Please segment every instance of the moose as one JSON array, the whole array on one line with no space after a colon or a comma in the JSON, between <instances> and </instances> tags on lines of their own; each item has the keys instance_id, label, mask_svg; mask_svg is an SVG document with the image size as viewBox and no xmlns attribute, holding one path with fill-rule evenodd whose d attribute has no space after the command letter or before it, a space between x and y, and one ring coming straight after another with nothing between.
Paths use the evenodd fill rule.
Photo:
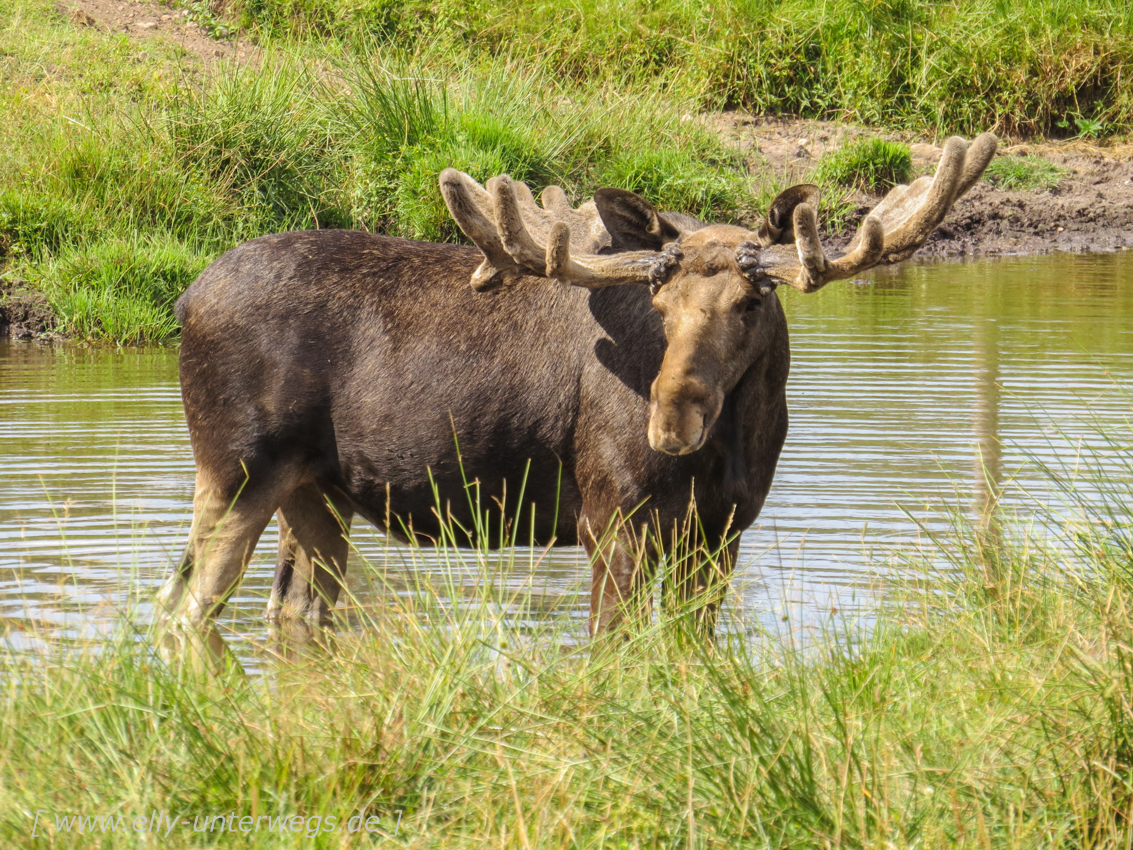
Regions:
<instances>
[{"instance_id":1,"label":"moose","mask_svg":"<svg viewBox=\"0 0 1133 850\"><path fill-rule=\"evenodd\" d=\"M607 188L576 209L557 186L546 187L538 205L526 185L501 174L483 185L450 167L439 178L448 212L473 245L431 244L355 231L290 232L257 238L224 254L200 275L179 300L181 388L196 466L193 518L187 549L158 598L169 623L207 630L242 577L256 542L275 513L279 527L279 552L267 616L318 625L329 620L345 575L351 520L357 515L401 539L438 540L448 519L477 536L470 481L502 517L530 517L537 545L583 545L592 563L589 627L595 636L646 610L656 566L670 556L675 528L691 533L693 548L715 556L686 559L672 586L679 598L706 600L698 610L704 630L713 631L716 596L736 561L739 534L756 520L767 496L787 432L788 327L775 287L785 284L807 293L870 268L911 256L982 173L997 149L996 137L987 132L969 144L957 136L946 140L936 174L893 189L866 217L846 251L829 256L818 238L816 186L799 185L780 193L756 231L656 211L642 196Z\"/></svg>"}]
</instances>

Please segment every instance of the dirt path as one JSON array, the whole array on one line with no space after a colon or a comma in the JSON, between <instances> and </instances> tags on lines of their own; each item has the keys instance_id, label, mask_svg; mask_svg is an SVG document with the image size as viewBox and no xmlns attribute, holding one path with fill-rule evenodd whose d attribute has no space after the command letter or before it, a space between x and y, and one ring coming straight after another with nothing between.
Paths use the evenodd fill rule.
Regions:
<instances>
[{"instance_id":1,"label":"dirt path","mask_svg":"<svg viewBox=\"0 0 1133 850\"><path fill-rule=\"evenodd\" d=\"M1053 251L1098 251L1122 249L1133 244L1133 145L1098 147L1077 142L1058 145L1013 145L1001 147L1005 155L1038 154L1067 170L1055 188L1038 191L1002 191L984 180L962 199L919 254L923 256L941 256L1043 253ZM769 168L803 181L822 155L854 139L878 134L876 130L831 122L756 117L728 112L705 119L743 151L754 168ZM139 40L165 38L180 46L207 70L219 60L256 61L256 47L236 39L217 39L185 17L187 13L158 4L112 0L63 0L61 7L76 24L124 33ZM930 140L887 134L912 145L915 166L927 171L934 164L941 150ZM863 216L878 200L862 194L854 198Z\"/></svg>"},{"instance_id":2,"label":"dirt path","mask_svg":"<svg viewBox=\"0 0 1133 850\"><path fill-rule=\"evenodd\" d=\"M204 69L211 67L215 62L235 57L237 61L246 62L256 54L255 46L237 39L219 39L210 34L207 28L190 20L187 10L177 10L165 5L125 0L61 0L56 7L77 26L93 27L105 32L124 33L139 41L163 39L179 46L189 55L199 61Z\"/></svg>"}]
</instances>

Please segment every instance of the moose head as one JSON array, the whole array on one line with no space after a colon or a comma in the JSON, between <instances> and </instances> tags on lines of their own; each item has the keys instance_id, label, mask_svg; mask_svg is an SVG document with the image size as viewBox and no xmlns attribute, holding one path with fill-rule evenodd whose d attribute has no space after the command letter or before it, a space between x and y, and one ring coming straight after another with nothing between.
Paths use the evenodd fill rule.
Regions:
<instances>
[{"instance_id":1,"label":"moose head","mask_svg":"<svg viewBox=\"0 0 1133 850\"><path fill-rule=\"evenodd\" d=\"M653 449L676 456L699 450L720 413L725 398L768 345L773 324L783 320L774 290L783 283L809 294L832 281L852 277L882 262L894 262L911 256L946 215L954 202L976 182L997 150L996 136L986 132L970 144L957 137L947 139L936 174L895 188L867 215L846 251L832 256L820 244L816 212L818 187L797 185L778 195L757 231L725 224L707 225L685 216L659 212L637 194L619 189L599 189L592 201L572 209L560 187L546 187L539 206L526 186L503 175L488 180L486 188L462 172L449 168L440 175L441 192L456 223L485 256L472 278L472 287L484 292L524 275L554 278L566 284L590 289L631 284L648 286L663 323L667 346L660 370L651 388L648 440Z\"/></svg>"}]
</instances>

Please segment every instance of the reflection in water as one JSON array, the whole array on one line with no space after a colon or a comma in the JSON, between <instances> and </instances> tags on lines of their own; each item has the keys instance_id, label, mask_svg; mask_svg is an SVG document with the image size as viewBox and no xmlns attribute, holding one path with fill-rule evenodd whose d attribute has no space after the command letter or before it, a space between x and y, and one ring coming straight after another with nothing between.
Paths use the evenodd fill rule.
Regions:
<instances>
[{"instance_id":1,"label":"reflection in water","mask_svg":"<svg viewBox=\"0 0 1133 850\"><path fill-rule=\"evenodd\" d=\"M996 317L980 316L976 318L974 345L975 408L974 417L977 451L975 455L974 474L975 506L979 519L979 529L986 542L985 551L997 549L1001 534L999 515L996 508L1000 499L1003 480L1002 452L999 430L1000 387L999 380L999 327Z\"/></svg>"},{"instance_id":2,"label":"reflection in water","mask_svg":"<svg viewBox=\"0 0 1133 850\"><path fill-rule=\"evenodd\" d=\"M1105 426L1129 421L1129 400L1112 386L1133 372L1133 257L1122 254L1094 257L1052 257L878 270L872 281L837 283L813 295L783 294L792 336L791 430L763 516L744 536L736 582L749 615L778 628L784 614L795 624L869 602L879 567L894 549L918 542L920 530L904 511L932 530L944 527L933 506L954 505L957 484L974 497L974 516L988 516L998 501L1010 511L1024 505L1004 483L1014 479L1027 453L1041 460L1060 450L1042 432L1050 421L1070 429L1088 403L1093 419ZM120 350L0 342L0 614L16 646L34 646L36 634L96 634L114 623L118 608L136 599L142 614L185 543L194 471L177 388L175 347ZM513 596L525 599L535 611L566 610L585 633L584 562L578 550L518 553L515 565L494 567L502 611ZM358 524L348 590L368 605L408 591L421 574L409 570L407 551ZM268 639L267 626L260 617L273 572L275 538L269 531L224 623L237 638ZM443 564L430 554L426 570L455 605L481 573L473 564ZM449 569L457 574L452 586L443 587ZM1027 484L1040 499L1042 482Z\"/></svg>"}]
</instances>

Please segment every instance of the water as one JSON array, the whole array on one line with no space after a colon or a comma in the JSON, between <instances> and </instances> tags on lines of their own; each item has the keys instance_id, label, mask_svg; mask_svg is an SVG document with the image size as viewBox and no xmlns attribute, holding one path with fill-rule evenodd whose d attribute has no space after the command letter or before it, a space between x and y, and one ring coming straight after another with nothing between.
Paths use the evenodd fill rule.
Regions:
<instances>
[{"instance_id":1,"label":"water","mask_svg":"<svg viewBox=\"0 0 1133 850\"><path fill-rule=\"evenodd\" d=\"M768 623L814 620L833 611L867 609L896 554L944 522L939 508L963 503L977 513L999 486L1018 476L1027 457L1058 461L1068 453L1059 430L1096 439L1081 423L1087 407L1095 427L1127 429L1132 408L1128 388L1133 366L1133 256L1114 254L903 266L875 272L869 280L837 283L814 295L784 294L792 337L791 429L765 512L744 537L736 582L746 614ZM44 637L94 635L113 626L124 605L133 601L142 614L182 548L190 519L193 466L177 385L176 346L116 350L0 341L0 611L12 645L32 647ZM500 584L499 593L522 592L536 608L566 610L584 629L586 564L579 550L563 549L544 556L533 571L520 568ZM270 527L226 618L231 633L246 641L265 633L260 614L272 577L275 537ZM389 584L379 591L353 563L350 588L363 599L404 591L410 583L405 550L362 525L356 527L356 544ZM1009 487L1007 498L1024 517L1032 504ZM1027 485L1031 499L1049 497L1040 480Z\"/></svg>"}]
</instances>

